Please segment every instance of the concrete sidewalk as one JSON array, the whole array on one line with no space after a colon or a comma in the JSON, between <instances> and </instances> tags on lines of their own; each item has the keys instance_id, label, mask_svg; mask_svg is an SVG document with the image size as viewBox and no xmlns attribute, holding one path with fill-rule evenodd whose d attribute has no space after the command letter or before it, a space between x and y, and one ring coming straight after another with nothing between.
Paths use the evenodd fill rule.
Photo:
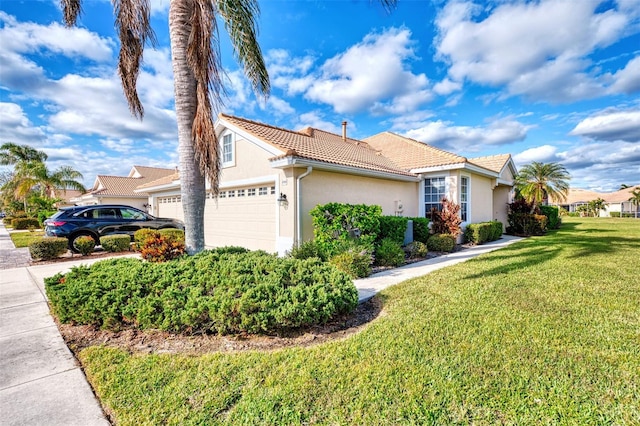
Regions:
<instances>
[{"instance_id":1,"label":"concrete sidewalk","mask_svg":"<svg viewBox=\"0 0 640 426\"><path fill-rule=\"evenodd\" d=\"M25 263L24 249L15 249L4 226L0 225L0 255L4 266L19 262L25 266L0 270L0 425L109 425L80 367L64 342L50 314L43 287L43 279L82 261L27 267Z\"/></svg>"},{"instance_id":2,"label":"concrete sidewalk","mask_svg":"<svg viewBox=\"0 0 640 426\"><path fill-rule=\"evenodd\" d=\"M467 248L463 250L401 267L377 273L363 279L353 280L358 290L360 303L372 298L375 294L392 285L394 285L406 280L428 274L436 270L462 262L478 256L507 246L523 239L518 237L503 235L501 239L493 242Z\"/></svg>"},{"instance_id":3,"label":"concrete sidewalk","mask_svg":"<svg viewBox=\"0 0 640 426\"><path fill-rule=\"evenodd\" d=\"M80 367L64 342L50 314L44 289L44 279L60 272L66 272L74 266L93 263L101 259L82 260L33 266L29 266L21 249L15 249L4 226L0 222L0 254L3 258L0 264L11 269L0 269L0 425L110 425L107 420ZM381 290L408 279L420 276L506 246L521 239L504 235L501 240L398 268L378 273L364 279L354 280L361 302L369 299ZM14 262L24 266L12 267Z\"/></svg>"}]
</instances>

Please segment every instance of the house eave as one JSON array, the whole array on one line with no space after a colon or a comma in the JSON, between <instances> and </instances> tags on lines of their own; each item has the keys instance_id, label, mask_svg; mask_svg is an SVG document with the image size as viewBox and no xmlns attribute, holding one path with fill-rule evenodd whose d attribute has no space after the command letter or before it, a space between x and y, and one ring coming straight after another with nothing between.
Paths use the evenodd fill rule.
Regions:
<instances>
[{"instance_id":1,"label":"house eave","mask_svg":"<svg viewBox=\"0 0 640 426\"><path fill-rule=\"evenodd\" d=\"M173 189L180 188L180 181L178 180L170 183L155 186L147 187L140 189L135 189L134 192L140 194L149 194L155 192L159 192Z\"/></svg>"},{"instance_id":2,"label":"house eave","mask_svg":"<svg viewBox=\"0 0 640 426\"><path fill-rule=\"evenodd\" d=\"M297 157L288 156L283 158L278 158L270 161L273 168L283 169L289 167L306 167L311 166L318 170L350 174L354 175L410 182L418 182L421 180L419 176L414 176L402 175L390 172L379 171L360 168L358 167L334 164L315 160L301 158Z\"/></svg>"},{"instance_id":3,"label":"house eave","mask_svg":"<svg viewBox=\"0 0 640 426\"><path fill-rule=\"evenodd\" d=\"M455 163L451 164L429 167L419 168L410 170L411 173L417 174L438 172L454 170L467 170L485 176L494 178L498 178L500 175L499 173L468 163Z\"/></svg>"}]
</instances>

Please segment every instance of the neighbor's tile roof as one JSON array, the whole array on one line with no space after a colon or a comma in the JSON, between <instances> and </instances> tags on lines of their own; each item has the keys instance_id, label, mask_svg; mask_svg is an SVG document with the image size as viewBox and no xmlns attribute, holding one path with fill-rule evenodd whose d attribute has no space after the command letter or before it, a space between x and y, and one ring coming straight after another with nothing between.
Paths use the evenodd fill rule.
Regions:
<instances>
[{"instance_id":1,"label":"neighbor's tile roof","mask_svg":"<svg viewBox=\"0 0 640 426\"><path fill-rule=\"evenodd\" d=\"M145 195L133 192L137 187L144 184L175 173L175 169L168 169L139 166L134 166L142 176L138 178L117 176L99 175L95 179L102 185L102 190L99 186L95 186L88 194L104 196L120 196L139 197Z\"/></svg>"},{"instance_id":2,"label":"neighbor's tile roof","mask_svg":"<svg viewBox=\"0 0 640 426\"><path fill-rule=\"evenodd\" d=\"M582 189L576 188L570 188L566 201L557 202L552 196L551 202L565 205L577 203L586 203L600 198L609 203L619 203L628 201L631 198L633 190L640 187L638 186L620 190L613 192L605 193Z\"/></svg>"},{"instance_id":3,"label":"neighbor's tile roof","mask_svg":"<svg viewBox=\"0 0 640 426\"><path fill-rule=\"evenodd\" d=\"M157 186L166 185L171 183L179 179L179 171L175 171L171 175L167 175L158 179L148 182L137 187L138 190Z\"/></svg>"},{"instance_id":4,"label":"neighbor's tile roof","mask_svg":"<svg viewBox=\"0 0 640 426\"><path fill-rule=\"evenodd\" d=\"M512 156L509 154L499 154L501 155L486 156L473 158L469 159L469 162L484 168L495 172L499 174Z\"/></svg>"},{"instance_id":5,"label":"neighbor's tile roof","mask_svg":"<svg viewBox=\"0 0 640 426\"><path fill-rule=\"evenodd\" d=\"M405 137L391 132L383 132L378 134L364 139L372 147L381 151L383 155L389 158L400 167L407 170L458 164L463 164L468 161L466 158L434 147L410 138Z\"/></svg>"},{"instance_id":6,"label":"neighbor's tile roof","mask_svg":"<svg viewBox=\"0 0 640 426\"><path fill-rule=\"evenodd\" d=\"M244 130L252 135L284 152L283 156L291 156L345 166L350 166L374 171L385 172L407 176L416 176L402 168L363 141L350 138L343 140L340 135L309 127L299 131L294 131L224 114L219 114L221 119Z\"/></svg>"}]
</instances>

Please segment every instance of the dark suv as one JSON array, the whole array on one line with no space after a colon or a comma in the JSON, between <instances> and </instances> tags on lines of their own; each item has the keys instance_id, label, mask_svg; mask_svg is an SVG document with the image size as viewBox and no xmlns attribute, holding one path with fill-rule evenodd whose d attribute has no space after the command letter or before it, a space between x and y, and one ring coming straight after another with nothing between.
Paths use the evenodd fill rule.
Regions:
<instances>
[{"instance_id":1,"label":"dark suv","mask_svg":"<svg viewBox=\"0 0 640 426\"><path fill-rule=\"evenodd\" d=\"M99 238L106 235L121 234L129 234L132 239L135 231L144 228L158 229L173 228L184 230L184 223L176 219L162 218L156 218L136 208L124 205L95 205L93 206L78 206L63 208L45 221L45 235L53 237L63 237L68 238L70 250L75 251L74 243L77 238L83 236L90 236L99 244Z\"/></svg>"}]
</instances>

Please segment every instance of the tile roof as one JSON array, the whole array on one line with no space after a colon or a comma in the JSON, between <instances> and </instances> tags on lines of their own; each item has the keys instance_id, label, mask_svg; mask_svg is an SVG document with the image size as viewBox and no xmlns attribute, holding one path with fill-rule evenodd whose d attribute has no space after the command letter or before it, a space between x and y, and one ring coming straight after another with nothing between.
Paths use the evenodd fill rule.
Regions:
<instances>
[{"instance_id":1,"label":"tile roof","mask_svg":"<svg viewBox=\"0 0 640 426\"><path fill-rule=\"evenodd\" d=\"M501 155L486 156L473 158L469 159L469 162L497 173L500 173L504 167L508 162L512 156L509 154L499 154Z\"/></svg>"},{"instance_id":2,"label":"tile roof","mask_svg":"<svg viewBox=\"0 0 640 426\"><path fill-rule=\"evenodd\" d=\"M220 113L219 118L228 123L240 128L266 143L284 152L284 155L275 159L290 156L298 158L308 159L332 164L355 167L380 172L385 172L407 176L415 176L386 157L367 143L363 141L350 138L343 140L340 135L309 127L299 131L294 131Z\"/></svg>"},{"instance_id":3,"label":"tile roof","mask_svg":"<svg viewBox=\"0 0 640 426\"><path fill-rule=\"evenodd\" d=\"M93 189L84 195L88 195L140 197L146 196L143 194L133 192L139 186L175 173L175 169L169 169L139 166L134 166L131 171L128 177L119 176L99 175L96 178L96 182ZM130 176L141 175L141 177L132 177Z\"/></svg>"},{"instance_id":4,"label":"tile roof","mask_svg":"<svg viewBox=\"0 0 640 426\"><path fill-rule=\"evenodd\" d=\"M576 188L570 188L566 201L563 201L558 203L563 205L579 203L586 203L600 198L604 200L608 203L619 203L628 201L631 197L634 189L640 189L640 186L636 186L608 193L604 193L588 190ZM551 202L556 203L558 202L551 197Z\"/></svg>"},{"instance_id":5,"label":"tile roof","mask_svg":"<svg viewBox=\"0 0 640 426\"><path fill-rule=\"evenodd\" d=\"M136 189L140 190L142 189L169 184L179 179L179 172L174 170L174 173L146 183L138 186Z\"/></svg>"},{"instance_id":6,"label":"tile roof","mask_svg":"<svg viewBox=\"0 0 640 426\"><path fill-rule=\"evenodd\" d=\"M381 151L383 155L389 158L400 167L406 170L457 164L463 164L468 161L466 158L434 147L410 138L405 137L391 132L383 132L378 134L364 139L372 147Z\"/></svg>"}]
</instances>

